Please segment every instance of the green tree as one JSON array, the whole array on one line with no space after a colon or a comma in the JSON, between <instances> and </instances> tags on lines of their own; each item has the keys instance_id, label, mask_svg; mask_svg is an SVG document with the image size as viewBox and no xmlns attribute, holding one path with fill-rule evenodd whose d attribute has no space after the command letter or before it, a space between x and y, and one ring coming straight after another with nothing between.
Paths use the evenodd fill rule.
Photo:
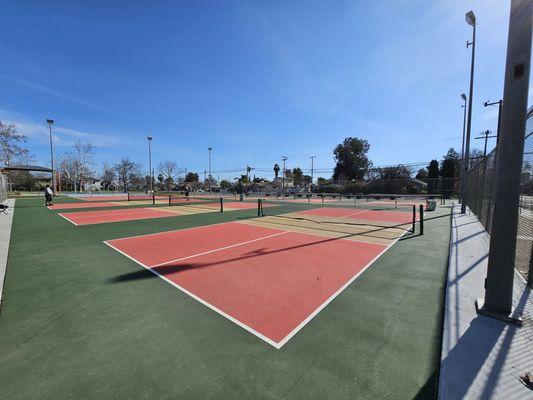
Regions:
<instances>
[{"instance_id":1,"label":"green tree","mask_svg":"<svg viewBox=\"0 0 533 400\"><path fill-rule=\"evenodd\" d=\"M231 189L232 185L228 180L222 180L220 183L220 185L221 189L226 190L227 190Z\"/></svg>"},{"instance_id":2,"label":"green tree","mask_svg":"<svg viewBox=\"0 0 533 400\"><path fill-rule=\"evenodd\" d=\"M293 182L295 186L301 186L303 183L304 182L303 177L303 172L301 168L297 167L292 170L292 172Z\"/></svg>"},{"instance_id":3,"label":"green tree","mask_svg":"<svg viewBox=\"0 0 533 400\"><path fill-rule=\"evenodd\" d=\"M188 172L185 178L185 182L193 183L194 182L199 182L199 177L198 173Z\"/></svg>"},{"instance_id":4,"label":"green tree","mask_svg":"<svg viewBox=\"0 0 533 400\"><path fill-rule=\"evenodd\" d=\"M363 178L372 164L367 155L370 148L368 141L355 137L351 137L344 139L343 143L336 146L333 152L336 163L334 171L333 178L336 179L341 175L345 176L347 180L355 180Z\"/></svg>"},{"instance_id":5,"label":"green tree","mask_svg":"<svg viewBox=\"0 0 533 400\"><path fill-rule=\"evenodd\" d=\"M276 163L273 168L275 174L275 178L278 178L279 173L280 169L280 166Z\"/></svg>"},{"instance_id":6,"label":"green tree","mask_svg":"<svg viewBox=\"0 0 533 400\"><path fill-rule=\"evenodd\" d=\"M420 169L419 169L415 177L415 178L423 181L427 181L428 176L428 172L427 169L422 168Z\"/></svg>"},{"instance_id":7,"label":"green tree","mask_svg":"<svg viewBox=\"0 0 533 400\"><path fill-rule=\"evenodd\" d=\"M431 160L431 161L428 167L427 166L428 172L428 193L430 194L434 194L438 188L439 168L439 164L437 160Z\"/></svg>"},{"instance_id":8,"label":"green tree","mask_svg":"<svg viewBox=\"0 0 533 400\"><path fill-rule=\"evenodd\" d=\"M456 178L458 177L459 173L460 158L457 152L451 147L443 158L441 166L442 190L442 194L448 198L455 192L455 188Z\"/></svg>"}]
</instances>

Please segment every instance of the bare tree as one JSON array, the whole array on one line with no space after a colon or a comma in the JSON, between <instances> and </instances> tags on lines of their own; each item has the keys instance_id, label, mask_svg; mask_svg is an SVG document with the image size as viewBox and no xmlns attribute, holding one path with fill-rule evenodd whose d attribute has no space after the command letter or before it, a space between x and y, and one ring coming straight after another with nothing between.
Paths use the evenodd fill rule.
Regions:
<instances>
[{"instance_id":1,"label":"bare tree","mask_svg":"<svg viewBox=\"0 0 533 400\"><path fill-rule=\"evenodd\" d=\"M62 180L76 192L77 190L81 190L84 183L94 176L94 173L91 169L91 162L95 147L92 143L83 143L79 141L74 144L73 150L63 154L60 163L60 168L62 175Z\"/></svg>"},{"instance_id":2,"label":"bare tree","mask_svg":"<svg viewBox=\"0 0 533 400\"><path fill-rule=\"evenodd\" d=\"M115 168L118 178L119 185L125 191L142 186L144 181L142 172L140 164L136 162L132 161L127 157L123 157L120 161L116 163Z\"/></svg>"},{"instance_id":3,"label":"bare tree","mask_svg":"<svg viewBox=\"0 0 533 400\"><path fill-rule=\"evenodd\" d=\"M117 176L115 168L110 165L106 162L103 165L103 171L101 177L101 183L102 187L106 190L109 190L113 185L114 187L114 182Z\"/></svg>"},{"instance_id":4,"label":"bare tree","mask_svg":"<svg viewBox=\"0 0 533 400\"><path fill-rule=\"evenodd\" d=\"M158 171L163 177L163 181L165 182L168 191L171 191L172 185L174 181L178 168L177 164L173 161L165 160L167 161L160 162L158 166Z\"/></svg>"},{"instance_id":5,"label":"bare tree","mask_svg":"<svg viewBox=\"0 0 533 400\"><path fill-rule=\"evenodd\" d=\"M19 163L28 163L32 158L30 155L29 150L21 145L27 141L27 136L18 133L15 124L3 124L0 120L0 161L7 166ZM8 190L12 190L14 185L28 180L29 173L24 171L9 171L7 175L8 179Z\"/></svg>"}]
</instances>

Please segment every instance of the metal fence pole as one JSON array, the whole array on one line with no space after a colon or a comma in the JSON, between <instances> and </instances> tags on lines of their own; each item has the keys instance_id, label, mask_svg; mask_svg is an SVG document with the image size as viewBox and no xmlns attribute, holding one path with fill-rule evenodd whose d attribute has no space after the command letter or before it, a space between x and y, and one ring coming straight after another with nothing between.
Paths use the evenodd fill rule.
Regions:
<instances>
[{"instance_id":1,"label":"metal fence pole","mask_svg":"<svg viewBox=\"0 0 533 400\"><path fill-rule=\"evenodd\" d=\"M521 177L529 83L532 34L533 0L512 0L511 5L503 103L501 135L498 145L495 184L494 212L492 221L485 297L484 302L478 303L478 310L482 313L511 321L512 301L519 199Z\"/></svg>"}]
</instances>

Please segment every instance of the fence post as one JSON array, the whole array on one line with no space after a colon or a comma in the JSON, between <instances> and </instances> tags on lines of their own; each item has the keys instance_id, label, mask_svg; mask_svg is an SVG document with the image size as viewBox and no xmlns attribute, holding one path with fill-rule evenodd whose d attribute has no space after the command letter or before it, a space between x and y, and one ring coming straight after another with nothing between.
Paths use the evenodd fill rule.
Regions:
<instances>
[{"instance_id":1,"label":"fence post","mask_svg":"<svg viewBox=\"0 0 533 400\"><path fill-rule=\"evenodd\" d=\"M412 223L412 233L415 233L416 217L416 205L413 205L412 210L413 210Z\"/></svg>"},{"instance_id":2,"label":"fence post","mask_svg":"<svg viewBox=\"0 0 533 400\"><path fill-rule=\"evenodd\" d=\"M419 208L420 222L419 220L420 231L420 235L423 235L424 233L424 207L421 203L420 205Z\"/></svg>"},{"instance_id":3,"label":"fence post","mask_svg":"<svg viewBox=\"0 0 533 400\"><path fill-rule=\"evenodd\" d=\"M510 322L521 323L512 313L513 287L517 234L518 212L524 143L529 83L532 33L533 0L512 0L511 4L503 102L501 135L498 146L495 181L494 209L491 230L487 275L485 287L485 299L477 299L477 312Z\"/></svg>"}]
</instances>

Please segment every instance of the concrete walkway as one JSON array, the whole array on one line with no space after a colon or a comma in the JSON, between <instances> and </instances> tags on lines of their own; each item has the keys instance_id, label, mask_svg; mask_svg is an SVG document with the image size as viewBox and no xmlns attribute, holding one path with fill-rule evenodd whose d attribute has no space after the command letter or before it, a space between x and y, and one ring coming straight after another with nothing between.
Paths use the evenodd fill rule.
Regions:
<instances>
[{"instance_id":1,"label":"concrete walkway","mask_svg":"<svg viewBox=\"0 0 533 400\"><path fill-rule=\"evenodd\" d=\"M1 306L5 274L6 272L7 260L11 234L11 230L15 203L15 199L8 199L5 204L9 206L8 212L7 216L5 213L0 213L0 308Z\"/></svg>"},{"instance_id":2,"label":"concrete walkway","mask_svg":"<svg viewBox=\"0 0 533 400\"><path fill-rule=\"evenodd\" d=\"M446 296L439 390L439 399L533 399L533 391L527 388L519 379L526 372L533 372L533 297L523 278L515 270L514 291L514 305L525 321L522 327L513 326L488 317L476 315L475 298L484 298L484 281L486 274L489 245L489 236L473 214L460 215L458 206L454 206L449 267Z\"/></svg>"}]
</instances>

